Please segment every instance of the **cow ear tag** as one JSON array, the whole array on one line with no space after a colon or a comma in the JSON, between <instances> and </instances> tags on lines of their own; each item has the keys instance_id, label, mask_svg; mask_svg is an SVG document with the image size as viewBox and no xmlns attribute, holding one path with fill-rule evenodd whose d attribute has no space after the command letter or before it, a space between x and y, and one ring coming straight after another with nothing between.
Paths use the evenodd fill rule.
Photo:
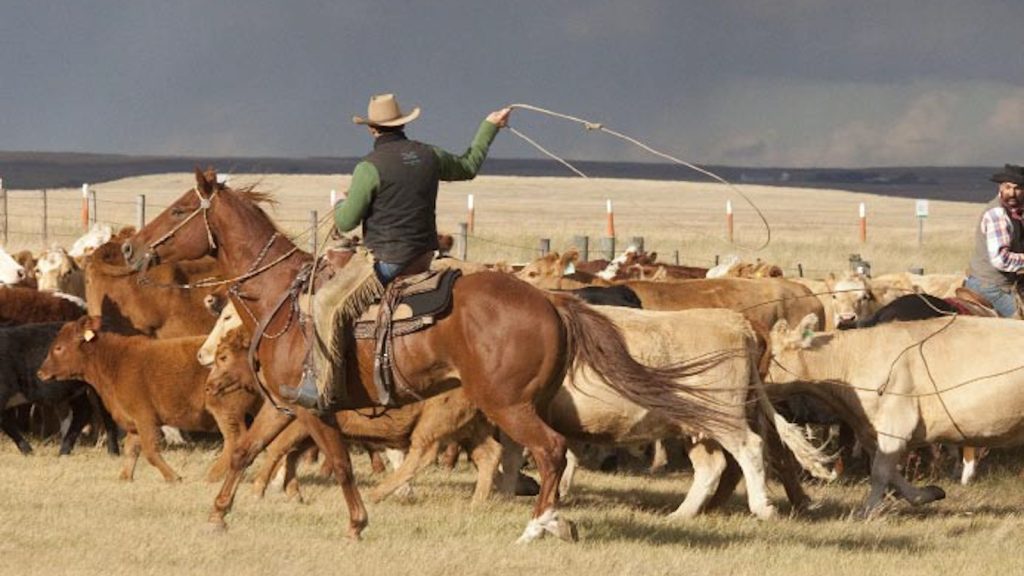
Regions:
<instances>
[{"instance_id":1,"label":"cow ear tag","mask_svg":"<svg viewBox=\"0 0 1024 576\"><path fill-rule=\"evenodd\" d=\"M90 329L86 329L83 334L83 340L86 342L90 342L96 338L96 333Z\"/></svg>"}]
</instances>

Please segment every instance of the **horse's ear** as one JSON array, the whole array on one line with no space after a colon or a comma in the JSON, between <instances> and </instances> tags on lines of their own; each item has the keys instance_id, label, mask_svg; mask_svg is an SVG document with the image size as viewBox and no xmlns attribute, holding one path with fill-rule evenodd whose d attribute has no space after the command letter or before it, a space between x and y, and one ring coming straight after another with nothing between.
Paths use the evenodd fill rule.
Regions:
<instances>
[{"instance_id":1,"label":"horse's ear","mask_svg":"<svg viewBox=\"0 0 1024 576\"><path fill-rule=\"evenodd\" d=\"M209 191L208 181L207 181L205 172L197 166L195 169L196 185L196 189L201 192Z\"/></svg>"},{"instance_id":2,"label":"horse's ear","mask_svg":"<svg viewBox=\"0 0 1024 576\"><path fill-rule=\"evenodd\" d=\"M217 175L215 170L211 167L209 167L204 171L197 167L195 171L196 173L197 190L203 193L209 194L213 192L217 185Z\"/></svg>"}]
</instances>

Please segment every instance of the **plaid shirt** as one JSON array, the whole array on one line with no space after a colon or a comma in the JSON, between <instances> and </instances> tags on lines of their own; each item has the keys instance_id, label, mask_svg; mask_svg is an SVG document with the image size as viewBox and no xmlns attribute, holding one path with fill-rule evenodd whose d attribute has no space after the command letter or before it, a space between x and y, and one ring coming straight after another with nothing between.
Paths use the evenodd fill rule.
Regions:
<instances>
[{"instance_id":1,"label":"plaid shirt","mask_svg":"<svg viewBox=\"0 0 1024 576\"><path fill-rule=\"evenodd\" d=\"M1015 272L1024 269L1024 254L1010 251L1011 235L1013 228L1009 214L1003 206L996 206L986 211L983 215L981 221L981 229L985 237L990 263L998 270L1005 272Z\"/></svg>"}]
</instances>

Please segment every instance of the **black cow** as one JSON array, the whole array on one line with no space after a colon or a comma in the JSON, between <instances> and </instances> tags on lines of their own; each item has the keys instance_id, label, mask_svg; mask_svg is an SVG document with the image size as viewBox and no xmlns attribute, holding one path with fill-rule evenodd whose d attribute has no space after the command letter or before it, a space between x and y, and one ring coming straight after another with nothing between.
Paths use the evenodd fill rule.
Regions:
<instances>
[{"instance_id":1,"label":"black cow","mask_svg":"<svg viewBox=\"0 0 1024 576\"><path fill-rule=\"evenodd\" d=\"M615 285L611 286L589 286L568 291L589 304L594 305L626 307L641 309L642 305L641 301L635 292L629 287L625 285Z\"/></svg>"},{"instance_id":2,"label":"black cow","mask_svg":"<svg viewBox=\"0 0 1024 576\"><path fill-rule=\"evenodd\" d=\"M62 440L60 454L65 455L70 453L83 428L92 417L92 406L87 394L88 386L84 381L74 380L42 382L36 374L63 323L53 322L0 328L0 428L15 442L22 453L27 454L33 450L18 428L14 419L9 417L9 409L25 404L39 404L51 406L66 401L70 403L72 415L71 424ZM118 454L116 427L106 410L101 408L101 415L108 431L107 438L109 453Z\"/></svg>"},{"instance_id":3,"label":"black cow","mask_svg":"<svg viewBox=\"0 0 1024 576\"><path fill-rule=\"evenodd\" d=\"M850 322L843 322L837 325L837 329L843 330L855 328L863 328L896 321L911 321L928 319L959 312L958 308L946 300L927 294L908 294L897 298L890 303L882 307L873 314L854 323Z\"/></svg>"}]
</instances>

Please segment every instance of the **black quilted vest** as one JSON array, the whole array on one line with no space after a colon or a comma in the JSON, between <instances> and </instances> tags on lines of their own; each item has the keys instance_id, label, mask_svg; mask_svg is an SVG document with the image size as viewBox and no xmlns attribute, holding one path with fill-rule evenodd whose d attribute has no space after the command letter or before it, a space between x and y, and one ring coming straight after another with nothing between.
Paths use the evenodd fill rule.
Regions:
<instances>
[{"instance_id":1,"label":"black quilted vest","mask_svg":"<svg viewBox=\"0 0 1024 576\"><path fill-rule=\"evenodd\" d=\"M380 184L362 224L364 242L378 260L393 264L406 264L421 254L438 248L436 222L436 202L439 178L439 163L432 146L407 139L402 133L380 135L375 141L374 150L363 159L374 165L378 172Z\"/></svg>"}]
</instances>

